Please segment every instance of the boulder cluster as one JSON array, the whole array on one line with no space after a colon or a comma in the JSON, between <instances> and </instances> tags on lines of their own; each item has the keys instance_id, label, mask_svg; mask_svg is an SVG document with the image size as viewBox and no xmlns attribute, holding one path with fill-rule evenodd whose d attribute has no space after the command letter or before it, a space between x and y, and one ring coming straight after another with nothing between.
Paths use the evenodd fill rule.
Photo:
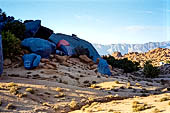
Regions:
<instances>
[{"instance_id":1,"label":"boulder cluster","mask_svg":"<svg viewBox=\"0 0 170 113\"><path fill-rule=\"evenodd\" d=\"M139 65L143 67L145 62L150 60L152 63L152 65L157 66L162 66L160 65L165 64L170 61L170 49L166 48L156 48L144 53L132 52L126 54L122 56L119 52L115 52L111 55L113 56L117 59L129 58L128 59L128 60L135 61L135 62L139 62L141 64Z\"/></svg>"}]
</instances>

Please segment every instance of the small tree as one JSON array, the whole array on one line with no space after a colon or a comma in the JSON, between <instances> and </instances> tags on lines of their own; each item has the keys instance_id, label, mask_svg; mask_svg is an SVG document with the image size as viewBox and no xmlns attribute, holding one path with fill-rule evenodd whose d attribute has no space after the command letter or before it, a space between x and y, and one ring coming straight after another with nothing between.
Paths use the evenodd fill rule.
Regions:
<instances>
[{"instance_id":1,"label":"small tree","mask_svg":"<svg viewBox=\"0 0 170 113\"><path fill-rule=\"evenodd\" d=\"M4 21L5 20L7 19L6 13L1 10L3 9L0 9L0 17L2 17Z\"/></svg>"},{"instance_id":2,"label":"small tree","mask_svg":"<svg viewBox=\"0 0 170 113\"><path fill-rule=\"evenodd\" d=\"M143 72L145 76L145 77L152 78L157 77L159 75L160 71L158 68L153 66L150 61L148 61L144 64L144 68Z\"/></svg>"},{"instance_id":3,"label":"small tree","mask_svg":"<svg viewBox=\"0 0 170 113\"><path fill-rule=\"evenodd\" d=\"M114 57L110 55L108 56L103 56L103 59L107 60L108 64L109 64L113 67L119 68L124 70L125 73L129 73L134 71L138 71L139 69L139 63L137 62L133 62L127 59L128 58L120 59L119 60L114 58Z\"/></svg>"},{"instance_id":4,"label":"small tree","mask_svg":"<svg viewBox=\"0 0 170 113\"><path fill-rule=\"evenodd\" d=\"M170 64L170 61L168 60L167 59L166 64Z\"/></svg>"},{"instance_id":5,"label":"small tree","mask_svg":"<svg viewBox=\"0 0 170 113\"><path fill-rule=\"evenodd\" d=\"M3 52L4 58L12 58L19 54L20 54L21 50L20 44L20 40L16 37L15 37L14 33L13 35L10 31L3 31L2 34L2 38Z\"/></svg>"},{"instance_id":6,"label":"small tree","mask_svg":"<svg viewBox=\"0 0 170 113\"><path fill-rule=\"evenodd\" d=\"M4 26L3 31L9 31L13 34L18 38L20 39L24 39L25 27L25 26L22 22L18 21L14 21L16 22L9 22Z\"/></svg>"}]
</instances>

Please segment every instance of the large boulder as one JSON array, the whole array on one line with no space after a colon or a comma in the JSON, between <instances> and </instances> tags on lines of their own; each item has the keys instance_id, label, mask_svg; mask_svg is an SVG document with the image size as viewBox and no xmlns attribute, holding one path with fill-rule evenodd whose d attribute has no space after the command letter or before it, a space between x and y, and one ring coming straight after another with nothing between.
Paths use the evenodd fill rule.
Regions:
<instances>
[{"instance_id":1,"label":"large boulder","mask_svg":"<svg viewBox=\"0 0 170 113\"><path fill-rule=\"evenodd\" d=\"M79 57L80 61L84 62L88 64L93 65L94 63L92 60L85 55L80 55Z\"/></svg>"},{"instance_id":2,"label":"large boulder","mask_svg":"<svg viewBox=\"0 0 170 113\"><path fill-rule=\"evenodd\" d=\"M38 67L39 64L41 59L41 56L33 53L29 54L25 54L22 58L24 63L24 67L27 69L32 69L36 67Z\"/></svg>"},{"instance_id":3,"label":"large boulder","mask_svg":"<svg viewBox=\"0 0 170 113\"><path fill-rule=\"evenodd\" d=\"M61 63L66 62L69 58L69 56L65 56L55 55L55 57L59 63Z\"/></svg>"},{"instance_id":4,"label":"large boulder","mask_svg":"<svg viewBox=\"0 0 170 113\"><path fill-rule=\"evenodd\" d=\"M48 38L57 45L60 40L65 40L69 42L70 46L74 48L79 47L87 48L89 51L90 57L92 57L93 61L96 62L96 59L99 58L100 58L100 56L96 50L92 45L92 44L86 41L79 38L75 35L72 35L72 36L59 33L57 34L53 34Z\"/></svg>"},{"instance_id":5,"label":"large boulder","mask_svg":"<svg viewBox=\"0 0 170 113\"><path fill-rule=\"evenodd\" d=\"M0 76L2 74L3 70L3 60L2 47L2 38L0 34Z\"/></svg>"},{"instance_id":6,"label":"large boulder","mask_svg":"<svg viewBox=\"0 0 170 113\"><path fill-rule=\"evenodd\" d=\"M54 43L50 42L47 40L42 39L38 38L28 38L24 39L21 43L22 46L27 47L30 51L39 55L44 58L50 57L49 56L50 54L55 52L56 45Z\"/></svg>"},{"instance_id":7,"label":"large boulder","mask_svg":"<svg viewBox=\"0 0 170 113\"><path fill-rule=\"evenodd\" d=\"M48 40L49 37L53 34L53 30L50 29L46 27L42 26L40 26L40 27L35 35L35 37L38 37Z\"/></svg>"},{"instance_id":8,"label":"large boulder","mask_svg":"<svg viewBox=\"0 0 170 113\"><path fill-rule=\"evenodd\" d=\"M97 67L99 73L100 72L102 74L103 74L111 76L113 74L110 72L110 68L108 64L107 65L107 61L101 58L99 60L98 69Z\"/></svg>"},{"instance_id":9,"label":"large boulder","mask_svg":"<svg viewBox=\"0 0 170 113\"><path fill-rule=\"evenodd\" d=\"M41 25L41 20L37 20L33 21L28 21L24 23L26 28L25 35L26 38L30 37L34 37L35 35L38 31Z\"/></svg>"},{"instance_id":10,"label":"large boulder","mask_svg":"<svg viewBox=\"0 0 170 113\"><path fill-rule=\"evenodd\" d=\"M12 61L8 58L6 59L4 59L4 63L3 64L4 66L8 66L12 64Z\"/></svg>"}]
</instances>

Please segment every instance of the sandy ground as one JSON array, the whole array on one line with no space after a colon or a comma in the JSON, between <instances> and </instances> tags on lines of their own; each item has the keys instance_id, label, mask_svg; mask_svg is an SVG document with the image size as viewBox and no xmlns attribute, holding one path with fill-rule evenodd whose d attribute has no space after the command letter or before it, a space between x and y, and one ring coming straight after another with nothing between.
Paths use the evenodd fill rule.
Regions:
<instances>
[{"instance_id":1,"label":"sandy ground","mask_svg":"<svg viewBox=\"0 0 170 113\"><path fill-rule=\"evenodd\" d=\"M143 78L140 76L129 74L124 74L120 71L115 71L118 69L113 69L112 73L115 74L111 77L108 77L95 72L96 69L90 70L87 64L81 62L77 62L77 60L72 58L66 62L71 65L63 65L56 63L57 66L56 69L45 69L40 67L36 69L32 70L25 70L24 67L12 68L5 69L4 71L6 75L0 81L0 112L3 113L61 113L73 112L74 113L133 113L133 105L134 101L138 101L139 105L144 105L144 108L137 112L142 113L156 113L160 112L165 113L170 113L170 104L169 106L170 98L169 86L170 84L169 80L170 75L161 75L162 78L148 79ZM27 90L31 88L32 92Z\"/></svg>"}]
</instances>

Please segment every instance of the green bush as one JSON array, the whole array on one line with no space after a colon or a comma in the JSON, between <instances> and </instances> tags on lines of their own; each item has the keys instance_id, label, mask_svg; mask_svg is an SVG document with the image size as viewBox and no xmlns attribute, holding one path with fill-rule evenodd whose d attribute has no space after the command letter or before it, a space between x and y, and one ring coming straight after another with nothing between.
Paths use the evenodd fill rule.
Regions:
<instances>
[{"instance_id":1,"label":"green bush","mask_svg":"<svg viewBox=\"0 0 170 113\"><path fill-rule=\"evenodd\" d=\"M158 76L160 72L160 70L156 67L153 66L150 61L148 61L144 64L144 68L143 72L145 76L146 77L153 78Z\"/></svg>"},{"instance_id":2,"label":"green bush","mask_svg":"<svg viewBox=\"0 0 170 113\"><path fill-rule=\"evenodd\" d=\"M4 58L8 58L6 57L11 58L12 58L19 54L20 54L21 50L20 44L20 40L16 37L15 37L14 33L13 35L10 31L3 31L2 34L2 38L3 52Z\"/></svg>"},{"instance_id":3,"label":"green bush","mask_svg":"<svg viewBox=\"0 0 170 113\"><path fill-rule=\"evenodd\" d=\"M167 59L166 64L170 64L170 61L168 60Z\"/></svg>"},{"instance_id":4,"label":"green bush","mask_svg":"<svg viewBox=\"0 0 170 113\"><path fill-rule=\"evenodd\" d=\"M110 56L103 56L103 60L104 58L108 63L110 65L113 67L119 68L124 70L125 73L128 73L139 70L139 63L137 62L133 62L127 59L128 58L120 59L119 60L114 58L115 57L108 55Z\"/></svg>"},{"instance_id":5,"label":"green bush","mask_svg":"<svg viewBox=\"0 0 170 113\"><path fill-rule=\"evenodd\" d=\"M7 19L6 13L1 10L3 9L0 9L0 16L2 16L4 21L5 20Z\"/></svg>"},{"instance_id":6,"label":"green bush","mask_svg":"<svg viewBox=\"0 0 170 113\"><path fill-rule=\"evenodd\" d=\"M12 22L7 22L7 25L6 23L3 29L3 31L6 31L4 32L9 31L13 34L18 38L22 40L23 38L24 40L25 26L22 22L21 23L18 19L18 21Z\"/></svg>"}]
</instances>

